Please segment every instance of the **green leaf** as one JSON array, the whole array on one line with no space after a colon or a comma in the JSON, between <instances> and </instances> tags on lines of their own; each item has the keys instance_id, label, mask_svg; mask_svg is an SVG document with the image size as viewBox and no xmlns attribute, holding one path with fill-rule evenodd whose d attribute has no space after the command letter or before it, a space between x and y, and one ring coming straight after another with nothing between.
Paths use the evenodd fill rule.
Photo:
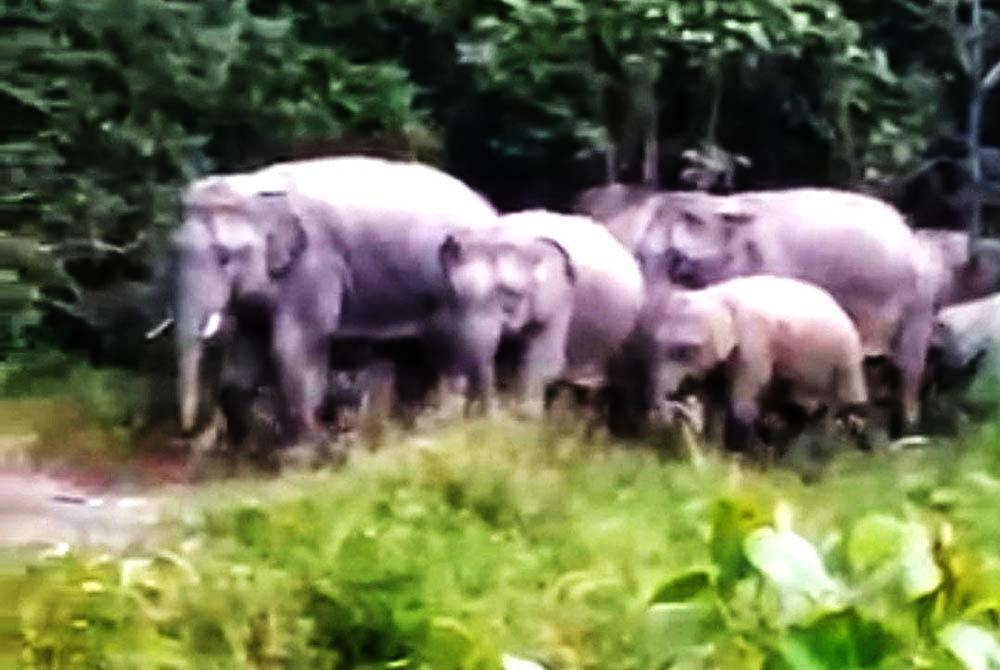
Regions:
<instances>
[{"instance_id":1,"label":"green leaf","mask_svg":"<svg viewBox=\"0 0 1000 670\"><path fill-rule=\"evenodd\" d=\"M703 603L657 603L647 608L645 634L652 667L660 667L688 650L708 643L725 631L725 626L717 607L713 604Z\"/></svg>"},{"instance_id":2,"label":"green leaf","mask_svg":"<svg viewBox=\"0 0 1000 670\"><path fill-rule=\"evenodd\" d=\"M733 584L751 569L744 554L744 540L750 532L770 522L771 516L767 508L761 501L746 497L721 498L713 505L711 513L711 523L710 552L713 562L718 569L718 576L720 588L724 595Z\"/></svg>"},{"instance_id":3,"label":"green leaf","mask_svg":"<svg viewBox=\"0 0 1000 670\"><path fill-rule=\"evenodd\" d=\"M995 670L1000 669L1000 643L992 633L978 626L965 623L955 623L946 627L938 634L938 638L943 646L960 661L967 670Z\"/></svg>"},{"instance_id":4,"label":"green leaf","mask_svg":"<svg viewBox=\"0 0 1000 670\"><path fill-rule=\"evenodd\" d=\"M912 600L919 598L936 590L942 582L943 574L934 557L932 539L926 527L916 522L912 522L905 525L901 548L902 556L902 585L905 596Z\"/></svg>"},{"instance_id":5,"label":"green leaf","mask_svg":"<svg viewBox=\"0 0 1000 670\"><path fill-rule=\"evenodd\" d=\"M794 670L837 670L881 667L881 663L899 648L899 641L880 623L863 618L853 607L840 612L827 614L804 626L795 626L776 645L776 666Z\"/></svg>"},{"instance_id":6,"label":"green leaf","mask_svg":"<svg viewBox=\"0 0 1000 670\"><path fill-rule=\"evenodd\" d=\"M714 578L714 570L707 568L693 568L667 580L656 589L650 599L650 604L683 602L692 600L704 595L712 593Z\"/></svg>"},{"instance_id":7,"label":"green leaf","mask_svg":"<svg viewBox=\"0 0 1000 670\"><path fill-rule=\"evenodd\" d=\"M431 668L446 670L465 670L472 667L475 659L477 645L471 632L461 623L454 619L446 617L435 617L431 621L425 642L422 651L422 656Z\"/></svg>"},{"instance_id":8,"label":"green leaf","mask_svg":"<svg viewBox=\"0 0 1000 670\"><path fill-rule=\"evenodd\" d=\"M863 518L854 525L847 547L847 554L852 570L862 572L876 568L894 560L898 557L904 531L902 523L894 517L876 513Z\"/></svg>"},{"instance_id":9,"label":"green leaf","mask_svg":"<svg viewBox=\"0 0 1000 670\"><path fill-rule=\"evenodd\" d=\"M781 604L783 621L799 621L820 611L838 610L844 606L844 587L828 574L816 549L806 540L790 530L777 531L769 527L765 527L751 533L745 540L744 545L748 560L777 590Z\"/></svg>"}]
</instances>

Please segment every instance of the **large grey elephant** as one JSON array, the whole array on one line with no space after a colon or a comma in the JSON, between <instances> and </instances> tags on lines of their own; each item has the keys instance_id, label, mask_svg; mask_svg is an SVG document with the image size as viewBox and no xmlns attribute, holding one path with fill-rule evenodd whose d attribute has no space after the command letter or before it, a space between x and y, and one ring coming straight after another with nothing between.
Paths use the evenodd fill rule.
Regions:
<instances>
[{"instance_id":1,"label":"large grey elephant","mask_svg":"<svg viewBox=\"0 0 1000 670\"><path fill-rule=\"evenodd\" d=\"M966 232L941 229L917 229L915 233L917 240L925 252L927 264L925 269L934 285L935 303L937 307L944 307L976 299L1000 291L1000 240L990 239L979 239L970 253L969 237Z\"/></svg>"},{"instance_id":2,"label":"large grey elephant","mask_svg":"<svg viewBox=\"0 0 1000 670\"><path fill-rule=\"evenodd\" d=\"M639 248L647 229L658 211L660 191L647 187L614 183L588 189L582 192L573 203L572 212L588 217L605 226L620 243L633 252Z\"/></svg>"},{"instance_id":3,"label":"large grey elephant","mask_svg":"<svg viewBox=\"0 0 1000 670\"><path fill-rule=\"evenodd\" d=\"M249 394L269 370L280 388L286 418L294 434L316 430L316 414L326 388L331 343L339 339L380 341L406 337L432 340L435 333L446 333L447 320L441 317L449 291L438 261L438 251L447 234L467 228L493 225L498 214L488 202L456 178L426 165L355 156L275 164L254 173L211 177L197 181L187 189L184 224L174 233L175 320L179 371L178 386L181 426L188 431L194 426L199 403L199 374L206 341L221 337L230 362L228 384Z\"/></svg>"},{"instance_id":4,"label":"large grey elephant","mask_svg":"<svg viewBox=\"0 0 1000 670\"><path fill-rule=\"evenodd\" d=\"M461 308L463 327L480 332L479 362L484 371L492 365L502 344L513 339L521 344L519 360L515 367L520 380L518 386L528 401L540 401L545 386L556 381L591 387L602 386L608 360L629 333L642 306L644 285L636 260L608 231L588 218L554 213L543 210L529 210L503 215L495 229L478 231L460 240L453 237L442 248L442 260L451 279L456 302Z\"/></svg>"},{"instance_id":5,"label":"large grey elephant","mask_svg":"<svg viewBox=\"0 0 1000 670\"><path fill-rule=\"evenodd\" d=\"M856 324L868 356L887 356L899 370L901 379L900 406L895 413L892 430L895 435L916 425L919 415L919 394L933 317L937 286L925 269L927 255L898 212L888 204L869 196L830 189L801 188L788 190L720 196L690 192L665 193L658 196L659 210L646 226L635 253L643 259L645 272L691 287L703 286L734 277L758 274L786 276L811 282L830 292Z\"/></svg>"}]
</instances>

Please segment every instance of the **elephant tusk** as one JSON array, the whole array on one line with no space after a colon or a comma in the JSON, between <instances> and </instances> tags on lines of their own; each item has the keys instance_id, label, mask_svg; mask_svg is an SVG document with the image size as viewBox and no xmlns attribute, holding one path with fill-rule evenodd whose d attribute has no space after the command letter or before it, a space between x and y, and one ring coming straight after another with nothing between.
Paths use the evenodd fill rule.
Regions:
<instances>
[{"instance_id":1,"label":"elephant tusk","mask_svg":"<svg viewBox=\"0 0 1000 670\"><path fill-rule=\"evenodd\" d=\"M222 326L222 317L220 312L212 312L206 320L201 332L201 337L203 340L207 340L211 339L217 335Z\"/></svg>"},{"instance_id":2,"label":"elephant tusk","mask_svg":"<svg viewBox=\"0 0 1000 670\"><path fill-rule=\"evenodd\" d=\"M930 439L924 436L918 435L914 435L897 439L888 445L888 451L896 451L904 449L926 446L930 444Z\"/></svg>"},{"instance_id":3,"label":"elephant tusk","mask_svg":"<svg viewBox=\"0 0 1000 670\"><path fill-rule=\"evenodd\" d=\"M174 317L168 317L161 321L158 325L146 332L145 339L152 340L157 338L163 334L166 330L174 324Z\"/></svg>"}]
</instances>

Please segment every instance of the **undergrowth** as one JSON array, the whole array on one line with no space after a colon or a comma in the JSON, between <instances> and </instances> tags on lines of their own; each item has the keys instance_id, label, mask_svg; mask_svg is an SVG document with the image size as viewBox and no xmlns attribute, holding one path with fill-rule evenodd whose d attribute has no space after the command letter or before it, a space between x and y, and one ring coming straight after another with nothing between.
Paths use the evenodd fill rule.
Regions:
<instances>
[{"instance_id":1,"label":"undergrowth","mask_svg":"<svg viewBox=\"0 0 1000 670\"><path fill-rule=\"evenodd\" d=\"M168 504L158 539L116 556L66 546L29 561L17 578L17 626L23 668L499 668L505 654L557 668L993 668L1000 658L1000 463L1000 425L990 425L961 441L895 453L842 453L817 484L806 485L788 468L759 473L711 453L697 464L664 459L649 449L582 442L572 435L536 425L500 421L458 425L372 452L358 450L341 470L291 474L271 479L238 479L163 492Z\"/></svg>"}]
</instances>

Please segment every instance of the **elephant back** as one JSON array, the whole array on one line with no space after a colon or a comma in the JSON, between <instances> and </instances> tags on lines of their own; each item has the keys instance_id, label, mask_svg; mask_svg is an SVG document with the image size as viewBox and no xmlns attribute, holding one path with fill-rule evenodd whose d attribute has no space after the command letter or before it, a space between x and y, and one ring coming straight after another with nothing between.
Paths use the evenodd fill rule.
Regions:
<instances>
[{"instance_id":1,"label":"elephant back","mask_svg":"<svg viewBox=\"0 0 1000 670\"><path fill-rule=\"evenodd\" d=\"M571 260L575 271L574 310L567 347L567 376L579 380L602 378L606 362L632 329L642 307L645 289L644 282L636 258L605 227L584 216L560 214L543 210L528 210L503 216L500 220L510 227L530 230L533 235L549 239L561 245Z\"/></svg>"},{"instance_id":2,"label":"elephant back","mask_svg":"<svg viewBox=\"0 0 1000 670\"><path fill-rule=\"evenodd\" d=\"M276 164L256 173L281 180L302 199L308 201L314 214L334 233L335 243L341 246L351 277L351 292L345 303L341 331L350 336L396 337L417 334L425 327L430 312L445 299L447 289L438 259L438 250L448 234L462 229L490 227L497 222L497 212L487 200L457 178L435 168L415 162L404 162L361 156L345 156Z\"/></svg>"}]
</instances>

